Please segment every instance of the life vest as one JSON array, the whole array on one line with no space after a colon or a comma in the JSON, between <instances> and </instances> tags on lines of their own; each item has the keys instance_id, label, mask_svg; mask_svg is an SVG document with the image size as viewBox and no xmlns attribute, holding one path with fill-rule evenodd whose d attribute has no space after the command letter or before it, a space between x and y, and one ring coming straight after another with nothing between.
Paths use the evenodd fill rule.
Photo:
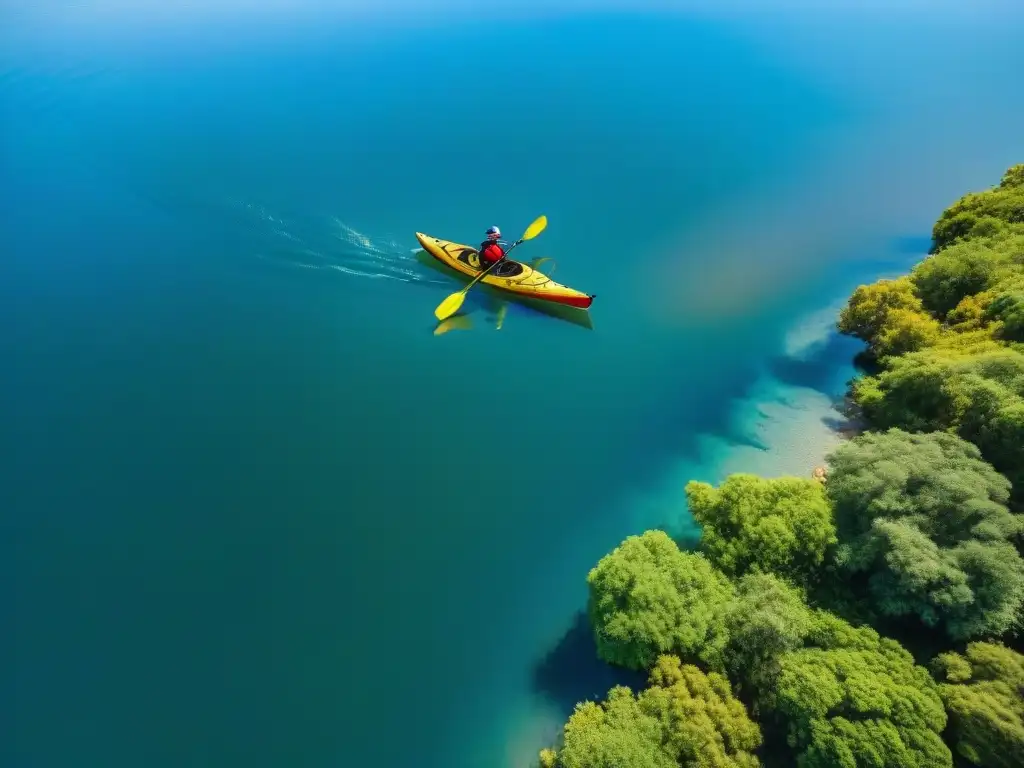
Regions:
<instances>
[{"instance_id":1,"label":"life vest","mask_svg":"<svg viewBox=\"0 0 1024 768\"><path fill-rule=\"evenodd\" d=\"M504 257L505 252L502 246L498 241L488 240L482 243L479 251L482 263L485 267L491 265L500 260Z\"/></svg>"}]
</instances>

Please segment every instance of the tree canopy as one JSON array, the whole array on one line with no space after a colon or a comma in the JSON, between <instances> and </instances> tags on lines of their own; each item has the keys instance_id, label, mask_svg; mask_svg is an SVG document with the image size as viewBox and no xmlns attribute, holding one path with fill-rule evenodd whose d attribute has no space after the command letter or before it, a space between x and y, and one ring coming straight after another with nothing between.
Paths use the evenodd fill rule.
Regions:
<instances>
[{"instance_id":1,"label":"tree canopy","mask_svg":"<svg viewBox=\"0 0 1024 768\"><path fill-rule=\"evenodd\" d=\"M588 575L589 611L599 655L608 662L635 669L648 669L661 654L673 653L687 660L700 659L715 669L722 667L721 650L725 642L724 627L725 611L733 595L733 588L729 581L701 555L682 552L671 538L662 531L648 531L642 535L630 537L598 562Z\"/></svg>"},{"instance_id":2,"label":"tree canopy","mask_svg":"<svg viewBox=\"0 0 1024 768\"><path fill-rule=\"evenodd\" d=\"M1024 491L1024 353L1005 347L965 354L932 349L906 355L891 362L887 369L876 376L863 379L855 384L854 393L867 418L877 428L897 427L911 431L950 430L978 446L986 460L1010 479L1019 499Z\"/></svg>"},{"instance_id":3,"label":"tree canopy","mask_svg":"<svg viewBox=\"0 0 1024 768\"><path fill-rule=\"evenodd\" d=\"M985 319L1002 322L1002 327L1000 333L1001 338L1014 342L1024 342L1024 290L1008 286L1007 289L996 294L984 309Z\"/></svg>"},{"instance_id":4,"label":"tree canopy","mask_svg":"<svg viewBox=\"0 0 1024 768\"><path fill-rule=\"evenodd\" d=\"M928 626L942 626L953 640L1003 632L1011 627L1024 599L1024 563L1009 540L1021 530L1021 519L1006 508L1010 483L982 460L976 446L947 433L912 434L895 429L879 434L867 433L844 444L829 457L831 467L827 492L834 505L838 532L837 564L851 574L865 573L872 600L882 614L892 616L916 616Z\"/></svg>"},{"instance_id":5,"label":"tree canopy","mask_svg":"<svg viewBox=\"0 0 1024 768\"><path fill-rule=\"evenodd\" d=\"M658 658L649 675L649 687L635 696L627 686L615 686L603 703L586 702L578 704L565 726L561 747L541 751L541 765L547 768L717 768L757 768L761 764L753 753L762 743L761 729L749 717L742 703L733 697L728 680L716 673L706 674L695 666L682 664L676 656L664 655Z\"/></svg>"},{"instance_id":6,"label":"tree canopy","mask_svg":"<svg viewBox=\"0 0 1024 768\"><path fill-rule=\"evenodd\" d=\"M1024 765L1024 656L998 644L976 642L968 644L965 655L953 653L939 654L932 666L937 678L941 681L940 692L949 715L949 735L957 753L972 764L989 768L1010 768Z\"/></svg>"},{"instance_id":7,"label":"tree canopy","mask_svg":"<svg viewBox=\"0 0 1024 768\"><path fill-rule=\"evenodd\" d=\"M858 287L840 314L837 326L841 332L858 337L869 344L871 351L879 358L918 350L935 343L939 336L940 326L936 320L927 314L911 280L905 277L895 280L881 280L873 284Z\"/></svg>"},{"instance_id":8,"label":"tree canopy","mask_svg":"<svg viewBox=\"0 0 1024 768\"><path fill-rule=\"evenodd\" d=\"M933 252L937 252L958 240L988 235L1024 222L1024 165L1016 165L1006 171L999 186L993 189L965 195L944 211L933 227Z\"/></svg>"},{"instance_id":9,"label":"tree canopy","mask_svg":"<svg viewBox=\"0 0 1024 768\"><path fill-rule=\"evenodd\" d=\"M797 589L771 574L753 573L741 578L737 585L737 595L729 609L726 622L728 641L725 653L725 664L730 678L736 685L738 690L756 703L756 710L773 708L778 676L780 671L779 661L783 654L803 647L818 619Z\"/></svg>"},{"instance_id":10,"label":"tree canopy","mask_svg":"<svg viewBox=\"0 0 1024 768\"><path fill-rule=\"evenodd\" d=\"M602 655L638 667L655 646L684 647L689 657L721 662L731 679L756 705L756 711L781 723L788 730L801 766L902 765L928 767L950 765L950 753L939 737L946 720L935 682L897 642L882 638L870 628L853 626L826 611L809 607L800 591L773 574L752 572L740 578L733 590L701 555L684 554L662 532L627 539L591 572L592 598L602 605L616 606L614 611L591 610L599 644L605 627L614 626L616 641L606 645ZM649 747L622 746L637 740L648 746L658 732L651 722L633 714L620 716L629 723L630 739L592 704L577 710L577 723L587 723L587 738L567 729L562 753L546 755L550 766L632 765L624 752L611 752L613 746L658 766ZM572 754L610 755L607 762L571 763L564 750L572 743ZM630 694L619 691L614 697L616 707L632 707ZM679 596L689 593L695 614L687 615ZM681 641L672 632L676 624L687 628ZM664 675L664 653L653 657ZM675 728L696 717L688 713Z\"/></svg>"},{"instance_id":11,"label":"tree canopy","mask_svg":"<svg viewBox=\"0 0 1024 768\"><path fill-rule=\"evenodd\" d=\"M777 695L778 708L788 719L791 743L798 752L797 765L801 768L851 768L897 766L912 768L939 768L952 765L952 755L940 737L947 720L937 687L924 668L915 665L911 656L895 642L853 630L850 634L869 647L807 648L782 655Z\"/></svg>"},{"instance_id":12,"label":"tree canopy","mask_svg":"<svg viewBox=\"0 0 1024 768\"><path fill-rule=\"evenodd\" d=\"M797 590L771 575L757 574L741 578L727 625L730 638L726 655L730 675L756 701L756 713L784 725L797 756L797 765L807 768L879 766L950 766L951 754L939 737L947 721L936 686L924 668L915 665L912 656L893 640L885 639L869 627L855 627L827 611L809 608Z\"/></svg>"},{"instance_id":13,"label":"tree canopy","mask_svg":"<svg viewBox=\"0 0 1024 768\"><path fill-rule=\"evenodd\" d=\"M994 286L1004 274L1005 251L997 242L982 240L971 240L956 243L919 263L911 272L910 279L924 307L942 319L965 298L982 292Z\"/></svg>"},{"instance_id":14,"label":"tree canopy","mask_svg":"<svg viewBox=\"0 0 1024 768\"><path fill-rule=\"evenodd\" d=\"M824 560L827 549L836 541L831 509L818 482L792 477L765 479L749 474L730 475L718 490L706 483L691 481L685 489L691 514L702 527L702 550L713 564L727 575L735 577L751 571L775 573L801 583L809 582Z\"/></svg>"},{"instance_id":15,"label":"tree canopy","mask_svg":"<svg viewBox=\"0 0 1024 768\"><path fill-rule=\"evenodd\" d=\"M839 317L839 330L864 340L883 368L878 374L860 379L852 389L854 401L860 405L871 428L899 427L910 431L951 430L979 446L984 457L1012 481L1017 502L1024 503L1024 389L1020 375L1006 376L1008 366L1021 371L1024 360L1024 164L1009 168L998 187L964 196L942 214L934 227L932 255L920 262L908 276L858 287Z\"/></svg>"}]
</instances>

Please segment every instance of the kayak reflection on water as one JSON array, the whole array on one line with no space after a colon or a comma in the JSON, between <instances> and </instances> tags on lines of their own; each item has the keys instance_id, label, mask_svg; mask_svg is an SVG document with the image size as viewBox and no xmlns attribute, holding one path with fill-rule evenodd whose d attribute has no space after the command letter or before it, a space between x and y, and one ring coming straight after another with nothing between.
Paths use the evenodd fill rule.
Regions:
<instances>
[{"instance_id":1,"label":"kayak reflection on water","mask_svg":"<svg viewBox=\"0 0 1024 768\"><path fill-rule=\"evenodd\" d=\"M438 323L433 332L436 337L453 330L471 330L473 326L471 313L460 312ZM508 305L504 302L499 302L495 305L491 302L485 302L490 305L485 309L496 309L493 315L486 318L489 326L493 324L495 330L501 330L507 313Z\"/></svg>"}]
</instances>

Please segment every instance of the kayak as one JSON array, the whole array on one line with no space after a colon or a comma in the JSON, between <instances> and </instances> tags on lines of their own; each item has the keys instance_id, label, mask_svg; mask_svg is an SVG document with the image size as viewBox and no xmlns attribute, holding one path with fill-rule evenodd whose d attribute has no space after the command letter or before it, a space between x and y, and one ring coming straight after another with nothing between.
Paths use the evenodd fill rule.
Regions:
<instances>
[{"instance_id":1,"label":"kayak","mask_svg":"<svg viewBox=\"0 0 1024 768\"><path fill-rule=\"evenodd\" d=\"M583 309L589 309L595 296L579 291L556 282L538 270L528 265L508 259L491 270L480 282L523 298L532 299ZM476 277L480 271L479 252L474 248L417 232L415 236L425 251L438 261L468 277Z\"/></svg>"}]
</instances>

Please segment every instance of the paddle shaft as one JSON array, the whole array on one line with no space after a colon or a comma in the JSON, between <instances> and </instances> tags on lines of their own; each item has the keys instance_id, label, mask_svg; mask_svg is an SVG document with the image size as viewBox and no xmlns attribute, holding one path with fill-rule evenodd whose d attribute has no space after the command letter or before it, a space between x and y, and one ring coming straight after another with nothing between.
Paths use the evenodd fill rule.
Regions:
<instances>
[{"instance_id":1,"label":"paddle shaft","mask_svg":"<svg viewBox=\"0 0 1024 768\"><path fill-rule=\"evenodd\" d=\"M535 237L546 228L547 222L546 216L541 215L527 229L521 238L511 245L503 257L483 270L463 289L447 297L435 310L435 315L438 320L443 320L458 311L468 291L500 263L504 261L512 250L524 241Z\"/></svg>"}]
</instances>

